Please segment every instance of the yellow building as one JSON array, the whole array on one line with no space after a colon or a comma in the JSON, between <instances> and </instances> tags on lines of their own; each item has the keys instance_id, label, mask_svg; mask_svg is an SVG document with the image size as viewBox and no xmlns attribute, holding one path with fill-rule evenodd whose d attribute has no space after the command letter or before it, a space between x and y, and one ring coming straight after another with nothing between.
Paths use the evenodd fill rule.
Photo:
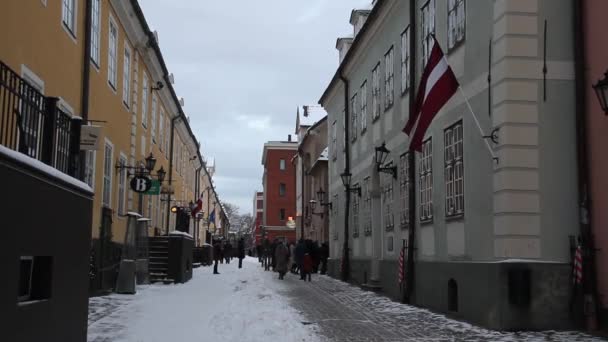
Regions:
<instances>
[{"instance_id":1,"label":"yellow building","mask_svg":"<svg viewBox=\"0 0 608 342\"><path fill-rule=\"evenodd\" d=\"M136 0L5 0L0 6L3 18L0 22L0 60L45 95L59 97L59 106L70 115L83 117L85 124L101 126L98 150L83 152L80 166L82 179L92 187L95 193L92 233L93 241L104 240L106 251L116 253L125 237L128 212L137 212L150 219L150 233L162 234L175 228L175 215L170 214L171 206L187 206L198 199L202 190L213 183L207 171L202 153L173 87L173 77L168 70L160 50L156 33L151 31ZM152 176L161 168L167 172L162 190L173 195L140 195L130 190L129 182L135 170L129 167L141 166L151 153L157 161ZM205 226L191 219L190 232L200 237L197 243L205 243ZM221 208L214 188L207 200L215 202L219 213Z\"/></svg>"}]
</instances>

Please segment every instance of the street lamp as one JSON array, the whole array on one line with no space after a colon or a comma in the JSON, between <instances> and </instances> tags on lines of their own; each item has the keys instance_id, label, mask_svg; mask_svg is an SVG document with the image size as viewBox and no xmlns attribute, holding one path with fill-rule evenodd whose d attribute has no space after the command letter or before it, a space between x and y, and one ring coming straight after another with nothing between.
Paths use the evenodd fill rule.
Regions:
<instances>
[{"instance_id":1,"label":"street lamp","mask_svg":"<svg viewBox=\"0 0 608 342\"><path fill-rule=\"evenodd\" d=\"M332 210L332 202L324 202L326 192L321 188L317 191L317 199L320 205L323 206L329 207L330 210Z\"/></svg>"},{"instance_id":2,"label":"street lamp","mask_svg":"<svg viewBox=\"0 0 608 342\"><path fill-rule=\"evenodd\" d=\"M145 158L145 166L148 171L148 172L152 172L155 166L157 161L155 157L154 157L152 153L151 152L149 156Z\"/></svg>"},{"instance_id":3,"label":"street lamp","mask_svg":"<svg viewBox=\"0 0 608 342\"><path fill-rule=\"evenodd\" d=\"M597 82L593 87L594 91L595 91L597 96L600 103L600 105L605 114L608 115L608 71L604 73L604 77Z\"/></svg>"},{"instance_id":4,"label":"street lamp","mask_svg":"<svg viewBox=\"0 0 608 342\"><path fill-rule=\"evenodd\" d=\"M166 172L162 166L161 167L157 172L158 181L161 183L163 183L166 175Z\"/></svg>"},{"instance_id":5,"label":"street lamp","mask_svg":"<svg viewBox=\"0 0 608 342\"><path fill-rule=\"evenodd\" d=\"M383 142L381 146L375 148L375 164L376 162L378 172L389 173L387 174L392 174L394 178L397 178L397 167L392 165L392 162L385 165L386 160L391 151L386 148L386 144Z\"/></svg>"},{"instance_id":6,"label":"street lamp","mask_svg":"<svg viewBox=\"0 0 608 342\"><path fill-rule=\"evenodd\" d=\"M360 198L361 196L361 187L359 186L355 187L351 187L350 184L351 184L352 174L348 173L343 173L339 176L341 176L342 182L346 190L350 192L357 193Z\"/></svg>"}]
</instances>

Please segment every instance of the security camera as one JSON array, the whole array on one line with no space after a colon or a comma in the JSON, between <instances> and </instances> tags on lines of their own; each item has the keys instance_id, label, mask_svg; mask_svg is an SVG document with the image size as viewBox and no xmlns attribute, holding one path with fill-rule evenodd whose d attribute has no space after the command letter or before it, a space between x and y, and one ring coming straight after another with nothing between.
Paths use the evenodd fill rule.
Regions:
<instances>
[{"instance_id":1,"label":"security camera","mask_svg":"<svg viewBox=\"0 0 608 342\"><path fill-rule=\"evenodd\" d=\"M159 81L156 83L156 87L151 87L151 90L162 90L164 88L164 84L162 82Z\"/></svg>"}]
</instances>

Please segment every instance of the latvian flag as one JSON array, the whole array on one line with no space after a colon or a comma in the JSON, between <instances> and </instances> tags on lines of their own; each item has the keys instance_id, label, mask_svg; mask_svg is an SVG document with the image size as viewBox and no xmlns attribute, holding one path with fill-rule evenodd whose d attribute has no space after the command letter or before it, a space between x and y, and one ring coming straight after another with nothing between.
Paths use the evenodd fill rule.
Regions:
<instances>
[{"instance_id":1,"label":"latvian flag","mask_svg":"<svg viewBox=\"0 0 608 342\"><path fill-rule=\"evenodd\" d=\"M422 75L414 108L410 112L410 116L403 130L410 138L410 150L421 152L423 138L427 130L435 116L439 111L449 100L459 88L459 84L443 53L438 41L434 37L434 45Z\"/></svg>"},{"instance_id":2,"label":"latvian flag","mask_svg":"<svg viewBox=\"0 0 608 342\"><path fill-rule=\"evenodd\" d=\"M196 203L192 206L191 211L191 216L194 217L202 210L203 202L203 198L201 193L201 196Z\"/></svg>"},{"instance_id":3,"label":"latvian flag","mask_svg":"<svg viewBox=\"0 0 608 342\"><path fill-rule=\"evenodd\" d=\"M573 280L574 284L578 284L577 285L582 283L582 272L583 272L582 268L583 266L582 249L580 245L578 245L575 252L574 261Z\"/></svg>"}]
</instances>

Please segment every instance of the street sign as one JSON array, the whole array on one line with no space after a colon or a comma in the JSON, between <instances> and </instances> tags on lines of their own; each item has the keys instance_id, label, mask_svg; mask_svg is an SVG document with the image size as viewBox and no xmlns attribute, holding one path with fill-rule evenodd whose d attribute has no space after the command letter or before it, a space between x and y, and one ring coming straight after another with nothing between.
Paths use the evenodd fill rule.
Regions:
<instances>
[{"instance_id":1,"label":"street sign","mask_svg":"<svg viewBox=\"0 0 608 342\"><path fill-rule=\"evenodd\" d=\"M152 184L150 188L147 192L144 193L147 195L160 195L161 191L161 183L157 180L151 180Z\"/></svg>"},{"instance_id":2,"label":"street sign","mask_svg":"<svg viewBox=\"0 0 608 342\"><path fill-rule=\"evenodd\" d=\"M132 190L138 193L144 193L148 191L152 186L152 181L149 177L145 176L136 176L131 180L130 185Z\"/></svg>"}]
</instances>

